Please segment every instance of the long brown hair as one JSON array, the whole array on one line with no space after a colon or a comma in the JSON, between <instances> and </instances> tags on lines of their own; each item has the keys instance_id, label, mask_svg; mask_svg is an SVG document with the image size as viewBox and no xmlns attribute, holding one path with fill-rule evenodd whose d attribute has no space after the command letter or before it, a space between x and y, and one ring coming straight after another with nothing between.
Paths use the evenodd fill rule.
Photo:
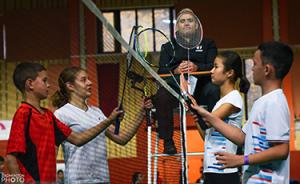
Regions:
<instances>
[{"instance_id":1,"label":"long brown hair","mask_svg":"<svg viewBox=\"0 0 300 184\"><path fill-rule=\"evenodd\" d=\"M69 102L70 98L70 94L67 88L66 84L67 82L74 83L75 80L77 75L80 71L84 71L85 70L79 67L73 66L72 67L68 67L63 70L60 74L58 80L59 90L57 90L51 98L52 102L52 105L57 108L59 108Z\"/></svg>"}]
</instances>

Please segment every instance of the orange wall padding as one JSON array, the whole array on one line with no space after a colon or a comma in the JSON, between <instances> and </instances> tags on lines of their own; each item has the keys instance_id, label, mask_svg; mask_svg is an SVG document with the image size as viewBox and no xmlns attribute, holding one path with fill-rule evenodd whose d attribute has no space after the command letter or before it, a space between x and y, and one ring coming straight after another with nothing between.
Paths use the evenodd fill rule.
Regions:
<instances>
[{"instance_id":1,"label":"orange wall padding","mask_svg":"<svg viewBox=\"0 0 300 184\"><path fill-rule=\"evenodd\" d=\"M6 156L6 152L7 142L9 141L0 141L0 155L5 158ZM5 166L4 173L7 173L8 171L5 163Z\"/></svg>"},{"instance_id":2,"label":"orange wall padding","mask_svg":"<svg viewBox=\"0 0 300 184\"><path fill-rule=\"evenodd\" d=\"M294 179L295 180L300 181L300 173L299 175L300 167L300 151L291 151L290 154L290 179Z\"/></svg>"},{"instance_id":3,"label":"orange wall padding","mask_svg":"<svg viewBox=\"0 0 300 184\"><path fill-rule=\"evenodd\" d=\"M296 119L300 119L300 87L299 83L300 79L300 53L295 53L295 59L292 67L291 70L292 81L293 97L292 101L294 106L295 117Z\"/></svg>"},{"instance_id":4,"label":"orange wall padding","mask_svg":"<svg viewBox=\"0 0 300 184\"><path fill-rule=\"evenodd\" d=\"M293 96L291 72L289 72L289 73L285 78L283 82L283 89L287 99L289 107L290 113L290 150L295 150L295 125L294 107L292 101ZM279 12L280 40L284 42L288 42L288 15L287 10L288 12L287 5L287 0L282 0L278 2L279 4Z\"/></svg>"}]
</instances>

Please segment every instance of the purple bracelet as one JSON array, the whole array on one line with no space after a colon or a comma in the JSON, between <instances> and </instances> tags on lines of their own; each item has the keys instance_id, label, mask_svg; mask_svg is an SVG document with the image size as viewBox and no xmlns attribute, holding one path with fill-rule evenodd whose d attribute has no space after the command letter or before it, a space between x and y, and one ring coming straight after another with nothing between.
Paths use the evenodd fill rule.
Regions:
<instances>
[{"instance_id":1,"label":"purple bracelet","mask_svg":"<svg viewBox=\"0 0 300 184\"><path fill-rule=\"evenodd\" d=\"M249 159L248 155L245 155L244 158L244 165L249 165Z\"/></svg>"}]
</instances>

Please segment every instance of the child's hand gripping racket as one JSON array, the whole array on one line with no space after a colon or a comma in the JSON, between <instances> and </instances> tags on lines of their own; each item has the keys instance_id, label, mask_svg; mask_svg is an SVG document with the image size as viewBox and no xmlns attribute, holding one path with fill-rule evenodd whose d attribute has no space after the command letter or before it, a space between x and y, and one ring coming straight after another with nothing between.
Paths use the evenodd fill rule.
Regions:
<instances>
[{"instance_id":1,"label":"child's hand gripping racket","mask_svg":"<svg viewBox=\"0 0 300 184\"><path fill-rule=\"evenodd\" d=\"M205 129L209 128L206 124L202 118L197 112L196 110L191 107L192 103L193 105L197 105L197 103L195 99L188 93L188 83L184 76L183 72L180 76L180 87L182 94L183 97L185 101L187 106L188 106L188 110L189 110L194 114L197 116L199 126L200 126L202 130L207 130Z\"/></svg>"},{"instance_id":2,"label":"child's hand gripping racket","mask_svg":"<svg viewBox=\"0 0 300 184\"><path fill-rule=\"evenodd\" d=\"M119 114L116 118L115 125L115 127L114 134L118 135L120 130L120 122L121 122L124 115ZM121 103L119 107L118 106L118 111L123 111L123 107Z\"/></svg>"}]
</instances>

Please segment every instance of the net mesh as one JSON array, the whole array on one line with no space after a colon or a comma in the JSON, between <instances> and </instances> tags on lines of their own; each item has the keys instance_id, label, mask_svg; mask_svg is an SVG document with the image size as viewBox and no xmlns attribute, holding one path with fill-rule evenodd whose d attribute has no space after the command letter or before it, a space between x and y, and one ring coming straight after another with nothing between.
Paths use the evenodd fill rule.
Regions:
<instances>
[{"instance_id":1,"label":"net mesh","mask_svg":"<svg viewBox=\"0 0 300 184\"><path fill-rule=\"evenodd\" d=\"M119 90L117 98L120 105L122 98L123 100L122 104L125 114L124 118L121 122L120 133L132 127L130 126L137 121L143 121L141 126L138 131L136 136L125 146L121 146L108 139L108 157L111 165L110 170L111 182L116 183L121 183L130 179L131 175L135 172L141 172L145 175L144 183L146 183L147 175L147 129L142 108L141 109L144 95L144 91L146 91L148 97L155 94L160 85L154 80L150 73L145 70L145 69L136 59L132 58L132 61L128 64L127 55L123 53L119 65ZM181 156L170 156L168 157L159 157L158 159L157 170L159 174L159 178L162 178L169 183L179 183L181 168ZM181 152L180 134L179 127L179 117L178 112L175 112L176 116L174 118L176 123L175 128L174 138L178 152ZM157 138L155 118L153 116L152 123L152 131L151 135L152 139L152 153L155 153L156 138ZM128 71L144 78L142 81L136 81L127 75ZM151 59L155 61L158 61L159 54L148 53L147 59ZM163 153L163 144L162 140L159 140L157 153ZM152 174L154 171L154 157L152 157ZM110 56L109 60L115 60L117 56ZM125 84L124 92L122 91ZM107 89L107 86L102 86Z\"/></svg>"},{"instance_id":2,"label":"net mesh","mask_svg":"<svg viewBox=\"0 0 300 184\"><path fill-rule=\"evenodd\" d=\"M122 105L125 112L124 118L121 122L120 132L125 131L130 128L133 123L137 121L143 121L141 126L138 131L136 136L125 146L121 146L108 139L108 155L111 163L118 162L120 165L113 165L110 169L111 181L118 183L128 180L128 175L130 176L135 172L141 172L144 174L145 178L144 182L146 183L147 175L147 147L148 143L147 136L147 128L142 107L143 98L145 94L150 97L156 94L157 89L161 86L158 82L154 80L150 73L134 58L129 62L125 53L122 57L124 58L120 64L119 62L119 85L118 104L120 104L122 99L123 99ZM157 162L157 171L159 178L170 183L179 183L181 170L181 156L165 156L163 157L158 157ZM175 125L174 140L179 153L181 152L180 131L178 108L175 112L176 116L174 118L176 123ZM157 138L157 125L155 121L155 114L153 114L151 140L152 154L155 154L155 149ZM158 62L160 54L151 52L147 54L147 60ZM163 141L158 139L158 147L157 153L163 153ZM152 157L151 168L152 166L152 183L154 178L154 157ZM136 79L129 74L132 73L139 76L144 80ZM110 56L113 61L115 56ZM152 68L156 71L158 68ZM125 84L124 92L122 91Z\"/></svg>"}]
</instances>

